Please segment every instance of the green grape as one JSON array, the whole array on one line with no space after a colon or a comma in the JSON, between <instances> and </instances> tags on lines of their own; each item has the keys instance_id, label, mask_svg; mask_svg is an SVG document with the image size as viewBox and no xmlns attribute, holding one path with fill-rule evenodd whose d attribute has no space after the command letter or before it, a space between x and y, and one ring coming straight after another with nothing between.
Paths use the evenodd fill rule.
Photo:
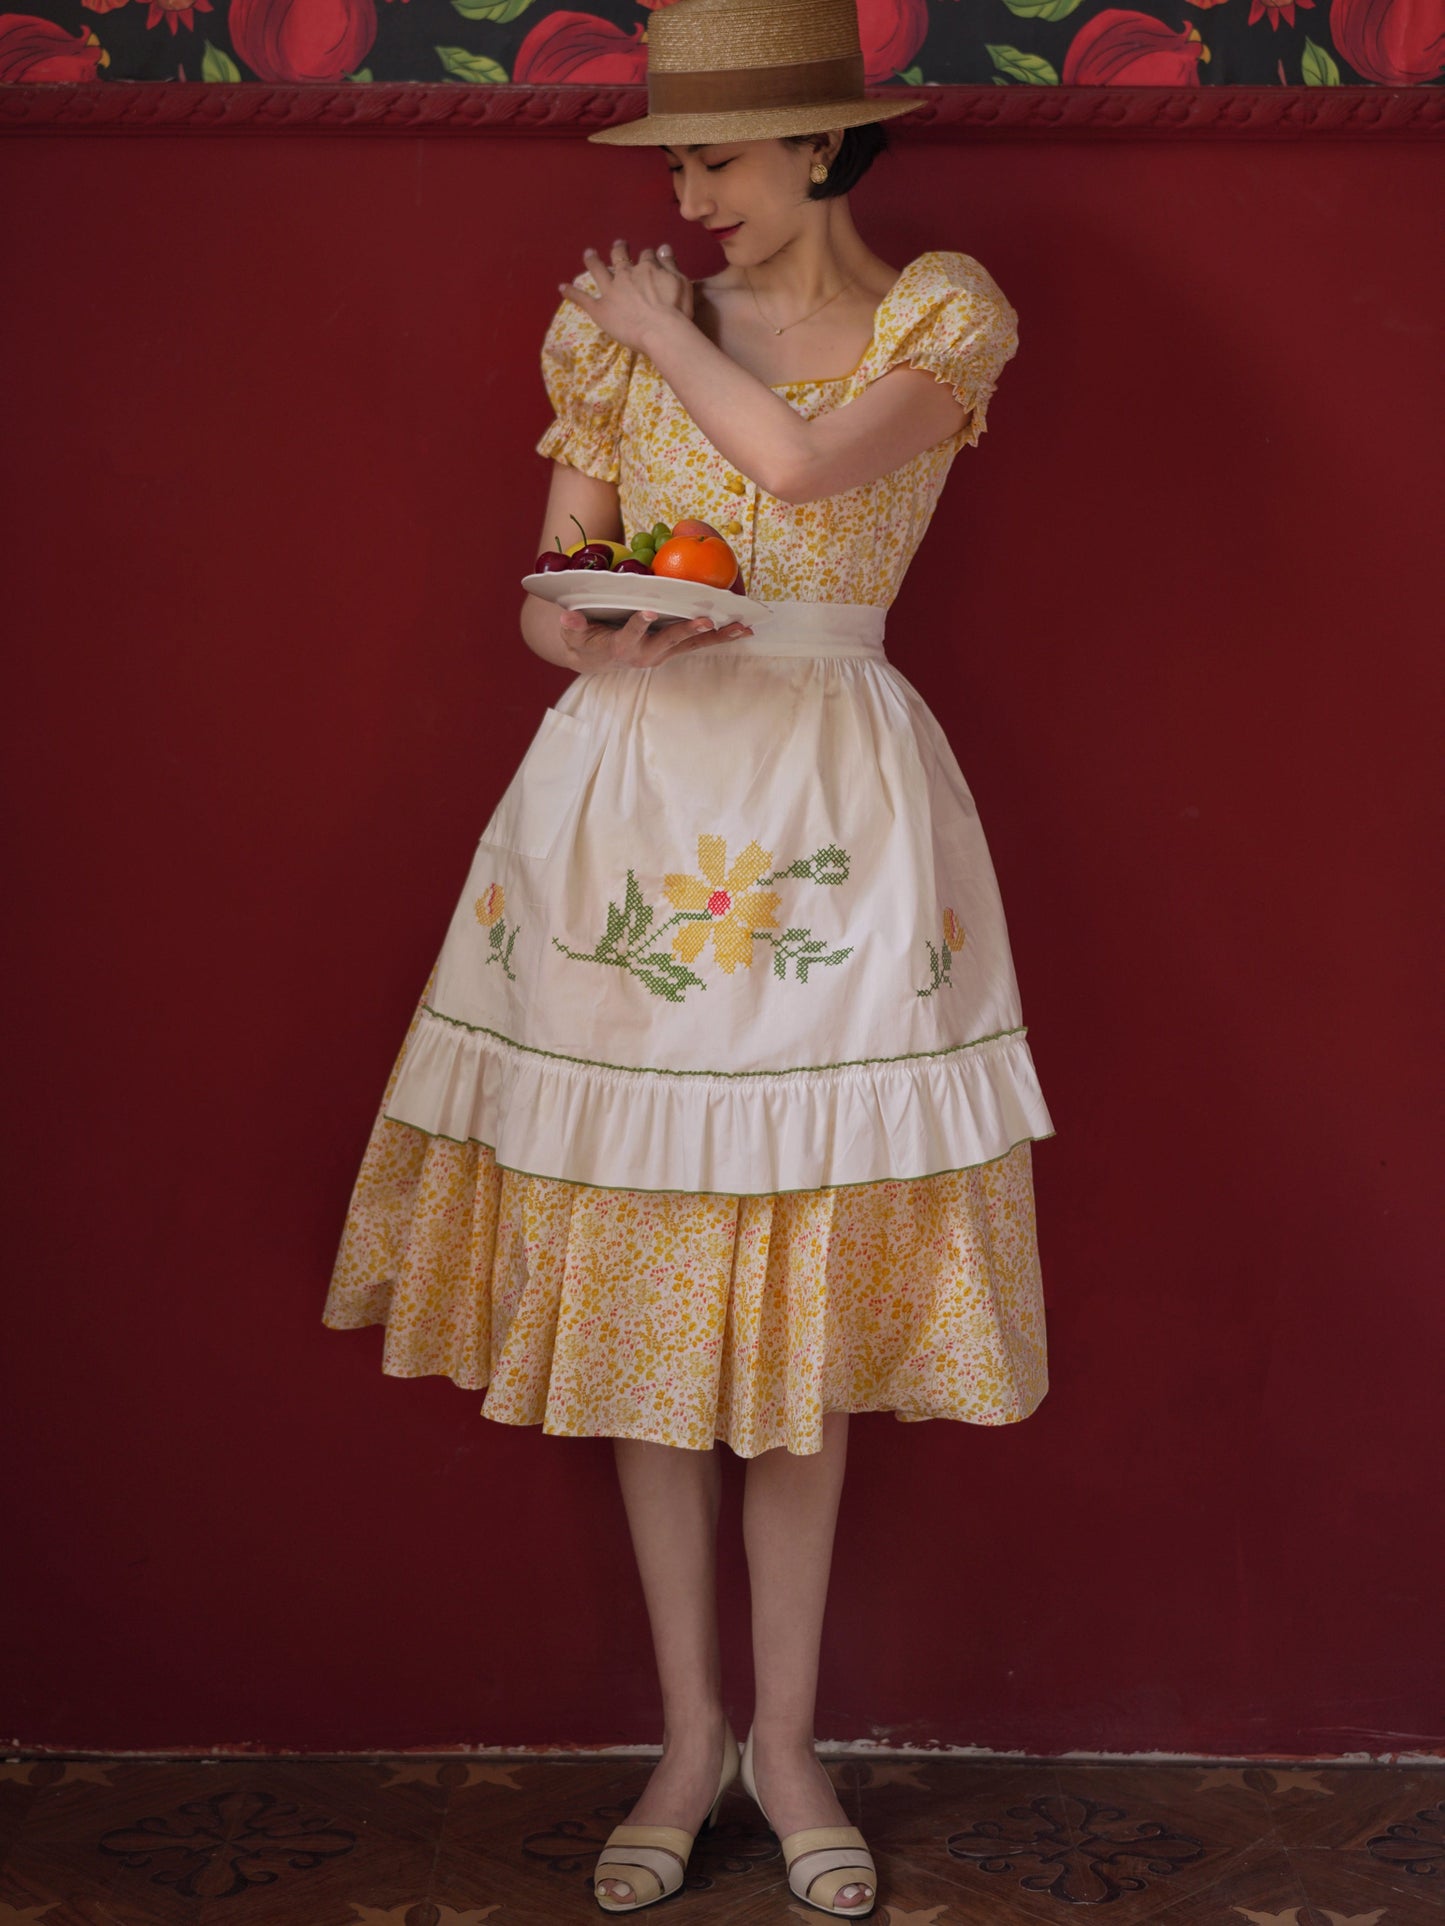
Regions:
<instances>
[{"instance_id":1,"label":"green grape","mask_svg":"<svg viewBox=\"0 0 1445 1926\"><path fill-rule=\"evenodd\" d=\"M652 532L655 547L660 545L671 537L671 530L667 524L660 522L654 526Z\"/></svg>"}]
</instances>

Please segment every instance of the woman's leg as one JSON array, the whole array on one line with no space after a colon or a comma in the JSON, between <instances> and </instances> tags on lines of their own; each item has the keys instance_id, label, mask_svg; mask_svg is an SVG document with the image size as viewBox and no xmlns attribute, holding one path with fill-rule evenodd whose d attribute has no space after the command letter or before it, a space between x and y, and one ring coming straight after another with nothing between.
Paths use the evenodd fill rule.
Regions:
<instances>
[{"instance_id":1,"label":"woman's leg","mask_svg":"<svg viewBox=\"0 0 1445 1926\"><path fill-rule=\"evenodd\" d=\"M664 1712L663 1754L626 1824L677 1826L695 1833L712 1804L722 1763L726 1718L722 1704L715 1590L715 1543L721 1487L720 1450L701 1451L621 1438L614 1440L618 1475L650 1621ZM621 1899L632 1897L627 1881L604 1875L602 1887Z\"/></svg>"},{"instance_id":2,"label":"woman's leg","mask_svg":"<svg viewBox=\"0 0 1445 1926\"><path fill-rule=\"evenodd\" d=\"M748 1461L742 1520L750 1577L756 1698L753 1726L753 1766L759 1796L779 1837L804 1828L851 1824L813 1747L819 1653L836 1520L846 1465L848 1412L824 1414L822 1450L806 1457L776 1447ZM835 1904L866 1907L871 1895L868 1887L853 1883L840 1889Z\"/></svg>"}]
</instances>

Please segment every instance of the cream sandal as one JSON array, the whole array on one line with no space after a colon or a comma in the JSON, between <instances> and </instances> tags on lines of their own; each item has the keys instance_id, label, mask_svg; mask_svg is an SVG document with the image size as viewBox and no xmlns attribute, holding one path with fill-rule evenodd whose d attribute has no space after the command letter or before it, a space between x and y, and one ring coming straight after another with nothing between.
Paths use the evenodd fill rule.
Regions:
<instances>
[{"instance_id":1,"label":"cream sandal","mask_svg":"<svg viewBox=\"0 0 1445 1926\"><path fill-rule=\"evenodd\" d=\"M681 1888L695 1836L680 1828L623 1824L612 1829L594 1867L594 1897L605 1912L629 1912L649 1905ZM699 1834L713 1826L723 1795L739 1774L739 1745L729 1725L717 1795L699 1830ZM632 1897L624 1899L601 1889L601 1879L615 1879L632 1887Z\"/></svg>"},{"instance_id":2,"label":"cream sandal","mask_svg":"<svg viewBox=\"0 0 1445 1926\"><path fill-rule=\"evenodd\" d=\"M780 1838L790 1889L796 1896L824 1912L841 1917L865 1917L873 1911L878 1889L875 1864L861 1832L852 1825L801 1829ZM765 1822L771 1825L758 1797L752 1767L752 1732L751 1727L739 1762L742 1785L758 1805ZM866 1902L857 1905L835 1904L837 1893L853 1883L870 1889Z\"/></svg>"}]
</instances>

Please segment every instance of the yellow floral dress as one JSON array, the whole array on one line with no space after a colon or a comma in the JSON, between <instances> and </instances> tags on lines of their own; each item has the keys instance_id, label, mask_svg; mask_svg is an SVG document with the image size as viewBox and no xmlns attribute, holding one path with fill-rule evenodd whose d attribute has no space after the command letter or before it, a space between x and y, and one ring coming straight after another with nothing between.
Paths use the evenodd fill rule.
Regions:
<instances>
[{"instance_id":1,"label":"yellow floral dress","mask_svg":"<svg viewBox=\"0 0 1445 1926\"><path fill-rule=\"evenodd\" d=\"M722 529L775 625L660 666L579 677L548 714L491 821L386 1088L357 1179L322 1316L332 1330L383 1325L382 1371L400 1377L439 1374L484 1395L482 1415L558 1435L633 1437L694 1449L818 1451L829 1410L1004 1425L1030 1416L1048 1389L1030 1145L1053 1130L1033 1073L995 880L967 786L938 723L882 652L883 622L960 449L977 443L996 380L1018 344L1015 313L982 266L964 253L931 251L911 261L878 307L870 347L850 373L774 386L806 418L840 406L893 366L928 368L970 408L962 429L895 472L837 497L795 505L770 497L708 443L648 358L613 340L572 300L560 302L542 345L542 374L555 415L536 451L617 484L625 531L694 516Z\"/></svg>"}]
</instances>

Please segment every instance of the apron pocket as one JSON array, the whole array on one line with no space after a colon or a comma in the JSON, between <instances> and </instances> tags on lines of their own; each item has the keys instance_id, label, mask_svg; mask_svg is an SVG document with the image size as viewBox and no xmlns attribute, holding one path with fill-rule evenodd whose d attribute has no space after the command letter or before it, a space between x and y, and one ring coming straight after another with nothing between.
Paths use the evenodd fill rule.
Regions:
<instances>
[{"instance_id":1,"label":"apron pocket","mask_svg":"<svg viewBox=\"0 0 1445 1926\"><path fill-rule=\"evenodd\" d=\"M589 724L550 706L524 757L480 839L484 843L524 857L543 858L550 854L567 814L579 796L592 770L594 734Z\"/></svg>"}]
</instances>

